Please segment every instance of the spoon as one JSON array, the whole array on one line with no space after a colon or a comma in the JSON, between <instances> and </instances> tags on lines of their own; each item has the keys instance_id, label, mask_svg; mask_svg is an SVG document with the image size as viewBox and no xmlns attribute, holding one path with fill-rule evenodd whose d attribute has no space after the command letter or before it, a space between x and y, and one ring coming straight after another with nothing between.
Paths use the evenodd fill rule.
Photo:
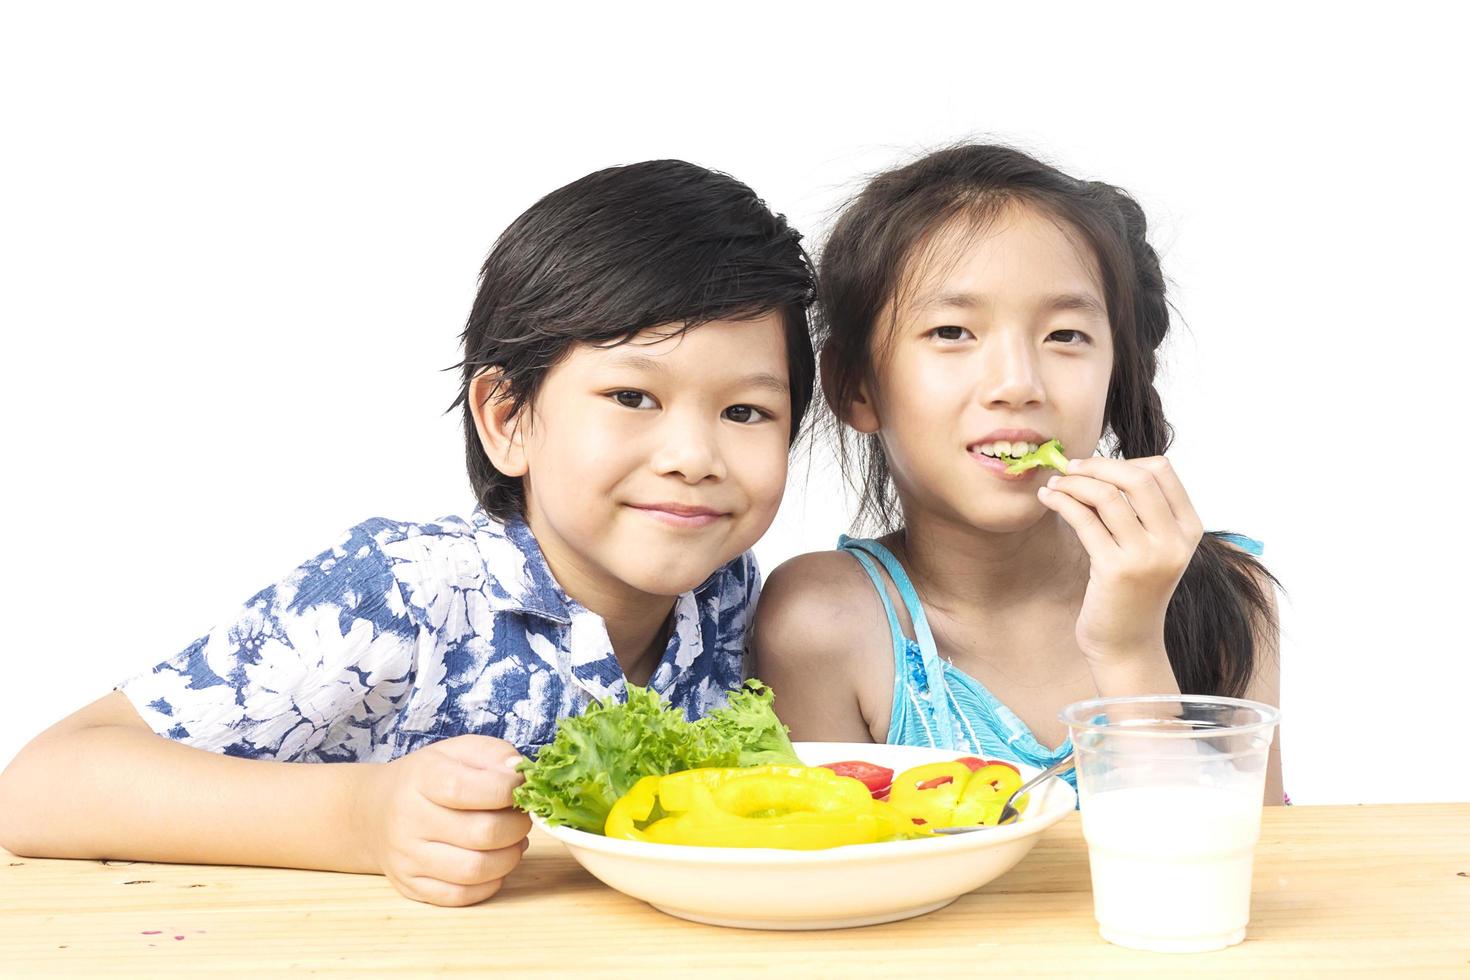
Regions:
<instances>
[{"instance_id":1,"label":"spoon","mask_svg":"<svg viewBox=\"0 0 1470 980\"><path fill-rule=\"evenodd\" d=\"M1007 800L995 825L976 825L941 827L934 828L932 832L936 834L958 834L987 829L1015 822L1019 816L1019 812L1013 805L1015 800L1048 779L1072 767L1075 763L1073 752L1068 754L1031 779L1021 785Z\"/></svg>"}]
</instances>

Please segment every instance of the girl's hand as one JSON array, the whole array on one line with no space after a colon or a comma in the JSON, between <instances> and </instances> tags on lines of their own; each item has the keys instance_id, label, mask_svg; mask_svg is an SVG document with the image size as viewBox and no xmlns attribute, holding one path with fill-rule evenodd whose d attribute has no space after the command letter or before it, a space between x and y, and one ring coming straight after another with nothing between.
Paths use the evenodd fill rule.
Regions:
<instances>
[{"instance_id":1,"label":"girl's hand","mask_svg":"<svg viewBox=\"0 0 1470 980\"><path fill-rule=\"evenodd\" d=\"M525 779L513 770L521 760L514 747L501 739L467 734L430 745L384 765L363 767L367 774L355 799L356 830L377 867L405 897L437 905L464 906L481 902L497 892L522 855L530 825L529 816L512 808L512 790Z\"/></svg>"},{"instance_id":2,"label":"girl's hand","mask_svg":"<svg viewBox=\"0 0 1470 980\"><path fill-rule=\"evenodd\" d=\"M1131 460L1118 460L1099 457L1070 461L1067 475L1054 475L1039 492L1040 502L1060 515L1075 531L1091 559L1089 581L1076 628L1076 641L1092 667L1106 669L1126 665L1136 668L1168 668L1164 645L1164 620L1169 602L1203 535L1202 525L1183 486L1167 459L1163 456Z\"/></svg>"}]
</instances>

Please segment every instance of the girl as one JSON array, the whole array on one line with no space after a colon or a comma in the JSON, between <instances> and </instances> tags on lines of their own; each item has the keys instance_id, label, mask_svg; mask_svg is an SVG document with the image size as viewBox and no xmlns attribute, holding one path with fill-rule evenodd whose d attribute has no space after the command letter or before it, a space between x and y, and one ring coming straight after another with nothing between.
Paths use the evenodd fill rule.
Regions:
<instances>
[{"instance_id":1,"label":"girl","mask_svg":"<svg viewBox=\"0 0 1470 980\"><path fill-rule=\"evenodd\" d=\"M783 494L788 449L810 399L816 372L806 318L813 277L797 233L738 180L687 163L663 160L599 171L543 197L506 230L487 259L466 330L461 392L470 480L480 505L469 515L424 524L372 519L250 600L236 617L35 738L0 777L0 844L24 855L284 866L385 874L407 897L461 906L493 895L521 856L530 821L510 805L520 757L551 740L558 718L581 712L592 699L622 699L628 681L649 686L692 718L720 704L741 679L746 623L759 586L750 547L769 526ZM398 447L392 465L413 465L414 447Z\"/></svg>"},{"instance_id":2,"label":"girl","mask_svg":"<svg viewBox=\"0 0 1470 980\"><path fill-rule=\"evenodd\" d=\"M1275 582L1251 554L1257 543L1233 535L1204 533L1183 484L1163 455L1171 435L1153 382L1158 349L1170 325L1163 278L1138 205L1115 186L1076 180L1012 148L968 144L936 153L874 179L841 215L819 263L823 388L830 408L851 431L842 433L843 462L861 497L860 516L884 532L878 539L840 539L838 551L801 556L776 569L766 587L756 623L757 672L779 695L778 705L795 738L935 745L1044 767L1072 749L1057 711L1068 702L1094 697L1179 692L1240 696L1277 703ZM1000 457L1018 456L1054 438L1074 457L1064 475L1042 467L1012 476ZM1266 802L1282 803L1278 751L1273 748Z\"/></svg>"}]
</instances>

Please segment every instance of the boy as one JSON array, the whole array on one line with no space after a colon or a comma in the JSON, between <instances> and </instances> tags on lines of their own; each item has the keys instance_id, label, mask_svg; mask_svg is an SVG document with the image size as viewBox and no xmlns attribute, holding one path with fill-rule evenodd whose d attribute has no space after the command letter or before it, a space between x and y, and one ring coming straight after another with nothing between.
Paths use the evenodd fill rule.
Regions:
<instances>
[{"instance_id":1,"label":"boy","mask_svg":"<svg viewBox=\"0 0 1470 980\"><path fill-rule=\"evenodd\" d=\"M385 874L409 898L444 905L467 905L494 895L523 852L529 820L510 806L520 755L551 741L557 719L580 712L594 698L621 698L627 682L649 685L692 718L718 705L740 681L744 630L759 588L749 548L769 526L782 496L788 450L811 398L814 366L806 316L813 278L798 236L742 183L681 161L655 161L596 172L548 195L513 222L491 251L464 335L461 394L470 478L480 505L472 515L423 525L373 519L248 602L240 616L33 739L0 777L0 844L23 855L283 866Z\"/></svg>"}]
</instances>

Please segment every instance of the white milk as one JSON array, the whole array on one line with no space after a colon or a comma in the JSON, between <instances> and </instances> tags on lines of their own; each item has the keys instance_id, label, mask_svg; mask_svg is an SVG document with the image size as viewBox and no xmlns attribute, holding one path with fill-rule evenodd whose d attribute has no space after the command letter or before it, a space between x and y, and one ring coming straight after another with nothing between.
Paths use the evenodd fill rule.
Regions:
<instances>
[{"instance_id":1,"label":"white milk","mask_svg":"<svg viewBox=\"0 0 1470 980\"><path fill-rule=\"evenodd\" d=\"M1128 947L1163 952L1195 952L1221 948L1241 941L1249 917L1252 859L1260 823L1260 796L1194 785L1113 789L1085 797L1082 809L1084 834L1088 843L1096 914L1103 939Z\"/></svg>"}]
</instances>

